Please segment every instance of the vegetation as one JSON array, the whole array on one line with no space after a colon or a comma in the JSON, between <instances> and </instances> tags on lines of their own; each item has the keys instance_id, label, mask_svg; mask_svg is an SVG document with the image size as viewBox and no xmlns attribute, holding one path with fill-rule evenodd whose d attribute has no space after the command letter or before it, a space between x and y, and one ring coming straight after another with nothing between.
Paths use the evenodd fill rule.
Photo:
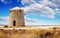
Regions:
<instances>
[{"instance_id":1,"label":"vegetation","mask_svg":"<svg viewBox=\"0 0 60 38\"><path fill-rule=\"evenodd\" d=\"M60 28L54 27L55 28L45 29L38 28L34 29L14 29L10 30L7 28L9 30L4 29L0 29L0 38L60 38Z\"/></svg>"}]
</instances>

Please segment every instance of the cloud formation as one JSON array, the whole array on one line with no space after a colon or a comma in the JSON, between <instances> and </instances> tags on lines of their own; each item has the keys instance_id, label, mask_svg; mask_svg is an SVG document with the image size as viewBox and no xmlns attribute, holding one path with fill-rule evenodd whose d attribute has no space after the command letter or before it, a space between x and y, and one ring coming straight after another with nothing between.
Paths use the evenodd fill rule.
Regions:
<instances>
[{"instance_id":1,"label":"cloud formation","mask_svg":"<svg viewBox=\"0 0 60 38\"><path fill-rule=\"evenodd\" d=\"M1 17L0 15L0 24L7 25L9 21L9 16L5 16Z\"/></svg>"},{"instance_id":2,"label":"cloud formation","mask_svg":"<svg viewBox=\"0 0 60 38\"><path fill-rule=\"evenodd\" d=\"M13 1L11 0L1 0L2 3L7 4L9 4Z\"/></svg>"},{"instance_id":3,"label":"cloud formation","mask_svg":"<svg viewBox=\"0 0 60 38\"><path fill-rule=\"evenodd\" d=\"M1 17L0 15L0 21L5 21L9 19L9 17L8 16L4 17Z\"/></svg>"},{"instance_id":4,"label":"cloud formation","mask_svg":"<svg viewBox=\"0 0 60 38\"><path fill-rule=\"evenodd\" d=\"M60 11L57 11L60 10L59 6L60 8L60 1L58 0L37 0L39 1L33 0L23 0L20 2L24 5L26 6L24 7L23 7L25 11L25 13L31 14L32 13L36 13L38 16L38 14L43 16L46 17L51 18L55 18L55 14L56 16L57 12L60 13ZM57 8L58 10L56 10Z\"/></svg>"}]
</instances>

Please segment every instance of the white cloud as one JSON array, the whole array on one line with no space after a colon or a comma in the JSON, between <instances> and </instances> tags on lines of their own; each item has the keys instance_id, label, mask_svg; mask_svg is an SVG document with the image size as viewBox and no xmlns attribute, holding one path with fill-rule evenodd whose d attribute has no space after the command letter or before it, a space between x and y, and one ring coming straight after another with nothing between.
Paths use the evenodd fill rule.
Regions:
<instances>
[{"instance_id":1,"label":"white cloud","mask_svg":"<svg viewBox=\"0 0 60 38\"><path fill-rule=\"evenodd\" d=\"M49 18L55 18L55 14L58 14L56 13L55 9L57 9L59 7L59 4L56 3L59 3L59 0L58 1L56 0L55 1L51 0L50 2L49 0L42 0L42 1L40 1L40 3L37 3L37 1L34 0L22 0L22 3L24 5L25 4L25 5L28 5L28 6L23 7L25 11L25 13L32 14L32 13L36 13L37 16L38 14L45 16L45 17L49 17ZM33 2L31 3L31 2ZM56 2L57 1L57 2ZM29 5L28 4L29 4ZM54 8L54 9L53 8ZM38 14L37 14L38 13Z\"/></svg>"},{"instance_id":2,"label":"white cloud","mask_svg":"<svg viewBox=\"0 0 60 38\"><path fill-rule=\"evenodd\" d=\"M5 0L1 0L1 2L5 2Z\"/></svg>"},{"instance_id":3,"label":"white cloud","mask_svg":"<svg viewBox=\"0 0 60 38\"><path fill-rule=\"evenodd\" d=\"M7 1L9 0L1 0L2 3L7 4L9 4L13 1L11 0Z\"/></svg>"},{"instance_id":4,"label":"white cloud","mask_svg":"<svg viewBox=\"0 0 60 38\"><path fill-rule=\"evenodd\" d=\"M37 3L33 0L22 0L22 2L21 0L22 4L30 4L28 5L33 4Z\"/></svg>"},{"instance_id":5,"label":"white cloud","mask_svg":"<svg viewBox=\"0 0 60 38\"><path fill-rule=\"evenodd\" d=\"M25 25L41 25L42 23L42 21L37 19L27 17L26 15L25 17Z\"/></svg>"},{"instance_id":6,"label":"white cloud","mask_svg":"<svg viewBox=\"0 0 60 38\"><path fill-rule=\"evenodd\" d=\"M40 19L41 20L38 19L30 18L27 16L25 16L25 24L26 25L35 25L33 26L38 25L59 25L60 23L55 20L54 20L49 21L48 19L48 21ZM26 20L30 20L28 21L26 21Z\"/></svg>"},{"instance_id":7,"label":"white cloud","mask_svg":"<svg viewBox=\"0 0 60 38\"><path fill-rule=\"evenodd\" d=\"M2 16L4 17L0 16L0 24L2 24L7 25L8 23L9 17L7 16Z\"/></svg>"},{"instance_id":8,"label":"white cloud","mask_svg":"<svg viewBox=\"0 0 60 38\"><path fill-rule=\"evenodd\" d=\"M39 4L33 4L28 7L26 7L24 8L25 12L26 13L31 14L31 13L35 13L41 15L51 18L54 18L54 14L55 14L53 10L54 9L52 9L47 6L46 6ZM34 14L32 14L32 15L33 15Z\"/></svg>"},{"instance_id":9,"label":"white cloud","mask_svg":"<svg viewBox=\"0 0 60 38\"><path fill-rule=\"evenodd\" d=\"M55 12L60 14L60 9L56 8L55 11Z\"/></svg>"},{"instance_id":10,"label":"white cloud","mask_svg":"<svg viewBox=\"0 0 60 38\"><path fill-rule=\"evenodd\" d=\"M29 19L28 15L25 16L25 21L28 22L36 22L36 19L30 18Z\"/></svg>"},{"instance_id":11,"label":"white cloud","mask_svg":"<svg viewBox=\"0 0 60 38\"><path fill-rule=\"evenodd\" d=\"M0 16L0 21L4 21L8 20L9 17L7 15L6 17L2 16L4 17Z\"/></svg>"}]
</instances>

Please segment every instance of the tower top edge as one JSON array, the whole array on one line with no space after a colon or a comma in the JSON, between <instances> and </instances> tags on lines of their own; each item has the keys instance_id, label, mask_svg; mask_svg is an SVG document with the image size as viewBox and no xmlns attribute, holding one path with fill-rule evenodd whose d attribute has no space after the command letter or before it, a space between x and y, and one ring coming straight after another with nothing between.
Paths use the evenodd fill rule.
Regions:
<instances>
[{"instance_id":1,"label":"tower top edge","mask_svg":"<svg viewBox=\"0 0 60 38\"><path fill-rule=\"evenodd\" d=\"M20 10L22 8L18 7L14 7L14 8L9 9L11 10Z\"/></svg>"}]
</instances>

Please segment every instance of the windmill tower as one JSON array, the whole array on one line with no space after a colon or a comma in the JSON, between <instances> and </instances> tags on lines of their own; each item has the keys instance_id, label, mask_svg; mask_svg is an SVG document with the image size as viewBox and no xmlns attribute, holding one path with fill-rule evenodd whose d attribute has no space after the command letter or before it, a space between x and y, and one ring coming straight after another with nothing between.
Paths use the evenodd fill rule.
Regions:
<instances>
[{"instance_id":1,"label":"windmill tower","mask_svg":"<svg viewBox=\"0 0 60 38\"><path fill-rule=\"evenodd\" d=\"M25 26L24 17L24 10L22 9L19 8L21 7L15 7L11 9L10 10L10 15L9 26L14 26L18 27Z\"/></svg>"}]
</instances>

